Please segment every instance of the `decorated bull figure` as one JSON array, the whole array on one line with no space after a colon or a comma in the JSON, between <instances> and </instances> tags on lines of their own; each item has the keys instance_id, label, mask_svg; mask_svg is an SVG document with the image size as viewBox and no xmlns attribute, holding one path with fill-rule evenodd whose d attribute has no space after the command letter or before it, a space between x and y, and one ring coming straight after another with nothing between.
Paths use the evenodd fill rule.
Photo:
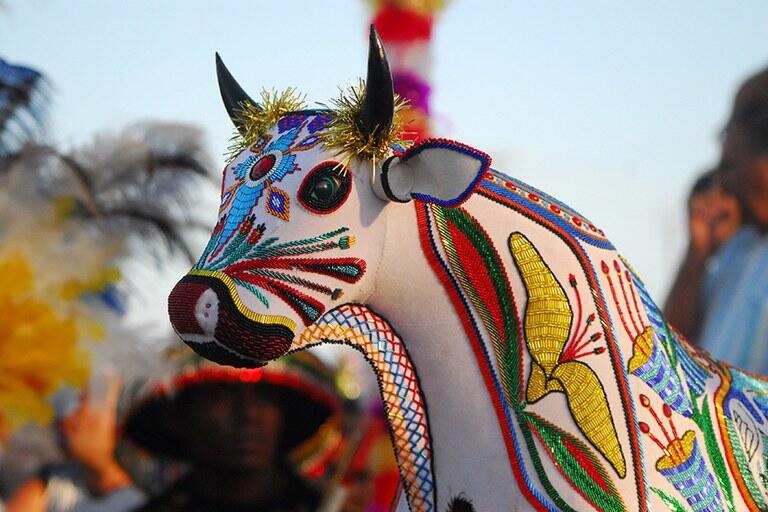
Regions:
<instances>
[{"instance_id":1,"label":"decorated bull figure","mask_svg":"<svg viewBox=\"0 0 768 512\"><path fill-rule=\"evenodd\" d=\"M233 157L224 170L219 217L210 241L195 267L176 285L169 298L170 319L181 338L206 358L236 366L260 366L287 353L323 343L341 343L359 349L375 370L406 495L400 506L415 511L478 510L641 511L652 510L739 511L768 509L768 385L765 380L717 361L692 347L666 323L639 279L598 228L581 215L542 192L490 168L490 158L482 152L451 140L429 139L405 148L398 139L398 108L383 47L372 28L367 80L324 109L306 109L293 93L263 93L259 102L251 100L217 59L219 82L224 103L240 134Z\"/></svg>"}]
</instances>

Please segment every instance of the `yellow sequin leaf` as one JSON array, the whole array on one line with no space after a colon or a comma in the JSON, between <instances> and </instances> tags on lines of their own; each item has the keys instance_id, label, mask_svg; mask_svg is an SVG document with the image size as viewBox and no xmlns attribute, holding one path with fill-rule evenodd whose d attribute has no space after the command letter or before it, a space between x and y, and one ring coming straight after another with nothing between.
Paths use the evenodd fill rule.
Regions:
<instances>
[{"instance_id":1,"label":"yellow sequin leaf","mask_svg":"<svg viewBox=\"0 0 768 512\"><path fill-rule=\"evenodd\" d=\"M524 320L526 343L531 356L541 367L546 375L550 375L560 357L567 342L573 315L564 291L537 251L526 237L520 233L511 233L509 240L509 246L526 288L528 297Z\"/></svg>"},{"instance_id":2,"label":"yellow sequin leaf","mask_svg":"<svg viewBox=\"0 0 768 512\"><path fill-rule=\"evenodd\" d=\"M539 366L534 360L531 364L531 373L528 382L526 393L526 400L530 403L534 403L551 392L556 391L564 392L558 380L547 377L540 365Z\"/></svg>"},{"instance_id":3,"label":"yellow sequin leaf","mask_svg":"<svg viewBox=\"0 0 768 512\"><path fill-rule=\"evenodd\" d=\"M523 234L516 232L511 234L508 241L509 247L526 289L528 297L525 313L525 343L532 358L531 373L527 383L526 398L531 404L554 392L564 392L573 419L580 430L608 461L622 478L626 475L626 464L612 419L605 392L595 372L587 365L578 361L559 361L569 336L573 314L568 300L562 287L537 250Z\"/></svg>"},{"instance_id":4,"label":"yellow sequin leaf","mask_svg":"<svg viewBox=\"0 0 768 512\"><path fill-rule=\"evenodd\" d=\"M553 377L560 382L567 396L569 409L578 427L603 456L610 462L620 477L624 477L626 473L626 463L621 449L608 405L607 397L597 376L593 370L585 364L577 361L570 361L559 364L553 372Z\"/></svg>"}]
</instances>

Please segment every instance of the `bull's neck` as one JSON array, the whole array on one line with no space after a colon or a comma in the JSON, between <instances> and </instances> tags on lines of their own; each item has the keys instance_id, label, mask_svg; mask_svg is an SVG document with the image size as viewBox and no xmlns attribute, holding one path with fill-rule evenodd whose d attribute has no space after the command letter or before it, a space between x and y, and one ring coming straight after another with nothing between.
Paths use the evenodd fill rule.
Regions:
<instances>
[{"instance_id":1,"label":"bull's neck","mask_svg":"<svg viewBox=\"0 0 768 512\"><path fill-rule=\"evenodd\" d=\"M388 321L397 332L408 352L425 398L433 451L433 465L439 511L444 510L449 499L463 492L475 503L477 510L506 510L519 496L504 445L503 422L499 421L499 403L504 399L494 393L486 375L493 370L488 354L494 353L482 341L469 339L452 302L422 247L415 208L410 204L388 209L387 228L385 248L379 268L375 291L368 301L369 306ZM466 470L472 464L478 467Z\"/></svg>"}]
</instances>

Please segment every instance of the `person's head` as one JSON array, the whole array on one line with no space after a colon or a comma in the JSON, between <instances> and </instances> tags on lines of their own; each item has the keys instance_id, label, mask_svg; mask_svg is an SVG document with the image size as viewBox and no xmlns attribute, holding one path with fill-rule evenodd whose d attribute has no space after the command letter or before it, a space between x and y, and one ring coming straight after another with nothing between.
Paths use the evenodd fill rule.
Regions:
<instances>
[{"instance_id":1,"label":"person's head","mask_svg":"<svg viewBox=\"0 0 768 512\"><path fill-rule=\"evenodd\" d=\"M693 246L710 254L724 243L744 224L744 208L740 203L740 199L724 187L722 176L719 169L712 169L700 175L695 181L689 194L688 201L689 229Z\"/></svg>"},{"instance_id":2,"label":"person's head","mask_svg":"<svg viewBox=\"0 0 768 512\"><path fill-rule=\"evenodd\" d=\"M763 228L768 230L768 68L748 79L741 87L735 98L732 115L725 129L720 169L726 188L737 196L745 210L747 220Z\"/></svg>"},{"instance_id":3,"label":"person's head","mask_svg":"<svg viewBox=\"0 0 768 512\"><path fill-rule=\"evenodd\" d=\"M126 414L123 433L130 441L157 456L181 460L197 468L230 471L270 470L281 464L293 465L296 454L327 448L325 438L329 432L335 432L341 421L341 402L333 387L332 373L311 353L289 356L265 368L255 369L239 369L221 366L193 357L182 357L179 371L170 381L163 379L151 387Z\"/></svg>"},{"instance_id":4,"label":"person's head","mask_svg":"<svg viewBox=\"0 0 768 512\"><path fill-rule=\"evenodd\" d=\"M691 188L688 199L689 203L695 198L711 193L720 183L719 174L717 169L712 169L707 171L706 171L697 177Z\"/></svg>"},{"instance_id":5,"label":"person's head","mask_svg":"<svg viewBox=\"0 0 768 512\"><path fill-rule=\"evenodd\" d=\"M172 408L172 421L184 446L186 457L192 465L204 465L208 467L236 470L265 469L275 466L283 437L285 417L281 394L278 389L267 385L237 382L216 381L190 386L177 395Z\"/></svg>"}]
</instances>

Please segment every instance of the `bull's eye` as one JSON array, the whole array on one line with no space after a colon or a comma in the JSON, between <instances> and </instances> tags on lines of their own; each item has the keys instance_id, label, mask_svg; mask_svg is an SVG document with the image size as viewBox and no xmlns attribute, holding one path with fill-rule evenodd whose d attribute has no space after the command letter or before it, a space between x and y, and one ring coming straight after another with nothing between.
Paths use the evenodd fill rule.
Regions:
<instances>
[{"instance_id":1,"label":"bull's eye","mask_svg":"<svg viewBox=\"0 0 768 512\"><path fill-rule=\"evenodd\" d=\"M336 162L325 162L313 168L304 180L299 190L298 198L301 204L310 211L317 213L328 213L337 209L346 200L351 188L351 177L349 171Z\"/></svg>"},{"instance_id":2,"label":"bull's eye","mask_svg":"<svg viewBox=\"0 0 768 512\"><path fill-rule=\"evenodd\" d=\"M325 203L331 201L338 191L341 185L341 181L337 176L327 175L318 179L310 192L311 198L314 201Z\"/></svg>"}]
</instances>

